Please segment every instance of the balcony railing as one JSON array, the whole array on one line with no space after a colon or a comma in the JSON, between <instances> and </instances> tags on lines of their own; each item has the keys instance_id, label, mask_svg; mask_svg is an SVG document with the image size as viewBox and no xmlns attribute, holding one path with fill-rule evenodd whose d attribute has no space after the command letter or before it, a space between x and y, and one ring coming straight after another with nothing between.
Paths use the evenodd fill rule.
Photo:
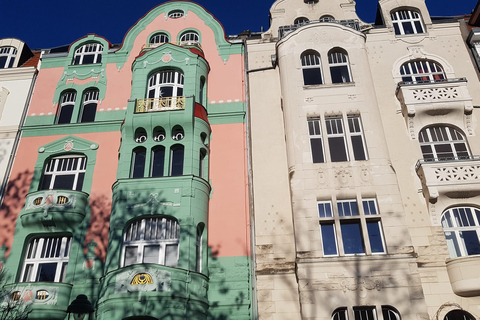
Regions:
<instances>
[{"instance_id":1,"label":"balcony railing","mask_svg":"<svg viewBox=\"0 0 480 320\"><path fill-rule=\"evenodd\" d=\"M155 112L177 110L184 110L185 108L186 96L178 96L176 97L165 97L155 98L137 99L136 104L135 113L140 113Z\"/></svg>"},{"instance_id":2,"label":"balcony railing","mask_svg":"<svg viewBox=\"0 0 480 320\"><path fill-rule=\"evenodd\" d=\"M473 156L465 156L457 157L459 156L447 157L443 157L427 159L422 159L417 161L415 168L416 172L418 170L422 164L437 163L458 163L464 161L480 161L480 156L475 156L471 155Z\"/></svg>"},{"instance_id":3,"label":"balcony railing","mask_svg":"<svg viewBox=\"0 0 480 320\"><path fill-rule=\"evenodd\" d=\"M279 29L279 39L281 39L290 33L306 25L322 23L330 23L339 24L343 26L351 28L357 31L361 30L359 22L360 21L356 19L344 20L321 19L320 20L316 20L304 22L297 24L286 26L281 26Z\"/></svg>"},{"instance_id":4,"label":"balcony railing","mask_svg":"<svg viewBox=\"0 0 480 320\"><path fill-rule=\"evenodd\" d=\"M203 50L201 44L197 41L178 41L177 42L173 42L153 43L146 43L142 48L142 50L151 50L156 48L167 43L170 43L178 46L187 47L195 47L201 50Z\"/></svg>"}]
</instances>

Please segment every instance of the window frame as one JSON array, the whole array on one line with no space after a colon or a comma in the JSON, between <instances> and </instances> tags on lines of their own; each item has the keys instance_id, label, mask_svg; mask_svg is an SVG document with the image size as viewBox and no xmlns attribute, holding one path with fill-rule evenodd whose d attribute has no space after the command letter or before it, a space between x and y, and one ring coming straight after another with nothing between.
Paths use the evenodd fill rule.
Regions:
<instances>
[{"instance_id":1,"label":"window frame","mask_svg":"<svg viewBox=\"0 0 480 320\"><path fill-rule=\"evenodd\" d=\"M27 245L23 257L23 264L19 282L23 283L34 282L48 282L61 283L65 282L65 279L71 250L72 236L48 236L46 237L35 237L30 240ZM56 264L55 269L54 281L43 281L39 280L41 273L41 266L46 264ZM51 256L45 257L41 256L47 254L48 250ZM55 240L60 241L60 248L58 248L58 242L55 244ZM31 269L26 270L30 264Z\"/></svg>"},{"instance_id":2,"label":"window frame","mask_svg":"<svg viewBox=\"0 0 480 320\"><path fill-rule=\"evenodd\" d=\"M200 35L197 31L189 30L182 33L179 38L179 44L182 45L192 45L201 44Z\"/></svg>"},{"instance_id":3,"label":"window frame","mask_svg":"<svg viewBox=\"0 0 480 320\"><path fill-rule=\"evenodd\" d=\"M323 76L321 58L320 54L314 50L307 50L302 53L300 57L304 86L308 86L321 85L325 83Z\"/></svg>"},{"instance_id":4,"label":"window frame","mask_svg":"<svg viewBox=\"0 0 480 320\"><path fill-rule=\"evenodd\" d=\"M158 45L170 42L170 37L167 33L163 32L158 32L149 37L149 44L156 44ZM161 41L162 39L165 40L165 39L168 41ZM158 39L155 38L159 37L158 38Z\"/></svg>"},{"instance_id":5,"label":"window frame","mask_svg":"<svg viewBox=\"0 0 480 320\"><path fill-rule=\"evenodd\" d=\"M86 156L79 154L74 155L66 155L53 157L49 159L45 164L42 171L42 175L40 181L39 190L67 190L82 191L85 178L87 164L88 160ZM55 183L60 177L69 175L74 175L73 185L71 189L63 189L55 188ZM78 159L76 162L76 168L71 170L58 170L60 166L69 166L69 161L64 161L64 159ZM45 180L47 176L50 176L47 189L44 185L47 181Z\"/></svg>"},{"instance_id":6,"label":"window frame","mask_svg":"<svg viewBox=\"0 0 480 320\"><path fill-rule=\"evenodd\" d=\"M324 144L322 132L322 125L320 117L308 117L307 120L308 129L309 133L310 147L312 158L313 163L325 163L326 161Z\"/></svg>"},{"instance_id":7,"label":"window frame","mask_svg":"<svg viewBox=\"0 0 480 320\"><path fill-rule=\"evenodd\" d=\"M391 11L390 15L395 34L396 35L402 35L423 34L426 32L421 13L419 11L410 9L399 9L397 10ZM406 33L405 26L410 26L413 32L409 33Z\"/></svg>"},{"instance_id":8,"label":"window frame","mask_svg":"<svg viewBox=\"0 0 480 320\"><path fill-rule=\"evenodd\" d=\"M447 77L443 67L441 64L433 60L425 59L417 59L413 60L410 60L402 64L400 68L400 73L403 82L414 83L412 84L421 83L428 83L438 81L443 81L447 79Z\"/></svg>"},{"instance_id":9,"label":"window frame","mask_svg":"<svg viewBox=\"0 0 480 320\"><path fill-rule=\"evenodd\" d=\"M441 219L441 223L446 240L449 253L451 258L463 257L480 254L480 209L472 206L459 206L455 207L452 207L444 211ZM466 243L465 235L466 231L470 234L474 232L476 234L477 244L477 248L472 248L478 250L474 253L470 253ZM449 235L446 233L452 233L451 241L449 243ZM470 216L465 212L470 210ZM471 224L466 226L466 223Z\"/></svg>"},{"instance_id":10,"label":"window frame","mask_svg":"<svg viewBox=\"0 0 480 320\"><path fill-rule=\"evenodd\" d=\"M343 116L341 115L339 116L326 116L324 121L326 128L326 136L329 147L330 159L331 162L339 162L350 161L349 150L347 142ZM332 150L341 150L333 147L338 146L338 138L341 138L343 142L343 149L345 158L340 158L340 154L335 155L335 160L333 156Z\"/></svg>"},{"instance_id":11,"label":"window frame","mask_svg":"<svg viewBox=\"0 0 480 320\"><path fill-rule=\"evenodd\" d=\"M95 121L96 111L98 106L99 98L99 90L94 88L90 89L88 89L84 91L82 104L80 112L79 123L86 123L93 122ZM84 119L85 117L86 112L91 112L92 114L88 119ZM93 116L93 120L89 118ZM90 110L94 110L93 112Z\"/></svg>"},{"instance_id":12,"label":"window frame","mask_svg":"<svg viewBox=\"0 0 480 320\"><path fill-rule=\"evenodd\" d=\"M147 98L151 99L168 98L174 98L178 97L183 96L184 84L184 75L182 71L177 69L165 69L152 73L149 77L147 83ZM163 96L162 92L162 88L171 88L172 92L171 96Z\"/></svg>"},{"instance_id":13,"label":"window frame","mask_svg":"<svg viewBox=\"0 0 480 320\"><path fill-rule=\"evenodd\" d=\"M0 57L6 57L5 61L3 65L0 65L0 69L5 69L12 68L14 67L14 63L18 52L18 48L11 46L3 46L1 47L0 48Z\"/></svg>"},{"instance_id":14,"label":"window frame","mask_svg":"<svg viewBox=\"0 0 480 320\"><path fill-rule=\"evenodd\" d=\"M433 162L449 161L458 160L469 159L472 157L468 142L462 131L452 126L446 125L436 125L434 126L424 127L419 133L418 138L420 147L424 161ZM450 152L453 156L439 157L439 151L442 151L443 153ZM440 147L446 147L449 146L450 151L444 150L439 150ZM459 135L462 139L458 139ZM448 140L440 140L445 138Z\"/></svg>"},{"instance_id":15,"label":"window frame","mask_svg":"<svg viewBox=\"0 0 480 320\"><path fill-rule=\"evenodd\" d=\"M355 161L359 161L368 160L368 152L365 139L363 127L360 115L356 114L347 115L347 120L350 140L352 147L353 157ZM356 137L360 137L360 140L354 139ZM363 158L360 157L363 153Z\"/></svg>"},{"instance_id":16,"label":"window frame","mask_svg":"<svg viewBox=\"0 0 480 320\"><path fill-rule=\"evenodd\" d=\"M69 90L62 93L60 97L60 101L58 105L57 116L55 122L57 124L67 124L71 123L75 107L76 99L77 92L73 90ZM68 117L68 122L67 120Z\"/></svg>"},{"instance_id":17,"label":"window frame","mask_svg":"<svg viewBox=\"0 0 480 320\"><path fill-rule=\"evenodd\" d=\"M74 54L73 61L73 65L81 65L98 64L102 62L102 57L104 49L103 43L95 42L91 42L82 45L76 49ZM93 62L84 62L85 58L93 55Z\"/></svg>"},{"instance_id":18,"label":"window frame","mask_svg":"<svg viewBox=\"0 0 480 320\"><path fill-rule=\"evenodd\" d=\"M328 60L330 72L331 79L333 84L352 83L353 81L350 64L348 54L344 49L339 48L335 48L328 52ZM331 71L336 70L340 70L340 76L342 79L342 81L334 81L334 74L337 74ZM349 77L346 79L342 76L344 75L342 71L346 67L346 75Z\"/></svg>"}]
</instances>

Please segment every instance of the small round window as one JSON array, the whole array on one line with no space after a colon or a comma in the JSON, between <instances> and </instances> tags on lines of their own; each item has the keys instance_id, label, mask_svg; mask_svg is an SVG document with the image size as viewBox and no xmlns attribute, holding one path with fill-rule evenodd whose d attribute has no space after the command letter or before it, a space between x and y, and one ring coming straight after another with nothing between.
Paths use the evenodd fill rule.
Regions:
<instances>
[{"instance_id":1,"label":"small round window","mask_svg":"<svg viewBox=\"0 0 480 320\"><path fill-rule=\"evenodd\" d=\"M172 19L176 19L180 18L184 16L184 12L181 10L175 10L170 12L169 11L168 17Z\"/></svg>"}]
</instances>

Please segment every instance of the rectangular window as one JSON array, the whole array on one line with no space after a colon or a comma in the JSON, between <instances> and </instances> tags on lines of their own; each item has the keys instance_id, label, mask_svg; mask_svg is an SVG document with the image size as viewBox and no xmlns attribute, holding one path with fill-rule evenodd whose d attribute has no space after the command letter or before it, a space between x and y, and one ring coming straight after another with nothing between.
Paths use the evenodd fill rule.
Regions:
<instances>
[{"instance_id":1,"label":"rectangular window","mask_svg":"<svg viewBox=\"0 0 480 320\"><path fill-rule=\"evenodd\" d=\"M308 118L308 124L311 148L313 163L323 163L325 162L322 138L320 118Z\"/></svg>"},{"instance_id":2,"label":"rectangular window","mask_svg":"<svg viewBox=\"0 0 480 320\"><path fill-rule=\"evenodd\" d=\"M325 120L328 142L330 150L330 157L332 162L348 161L348 155L346 142L345 138L345 134L342 117L326 117Z\"/></svg>"},{"instance_id":3,"label":"rectangular window","mask_svg":"<svg viewBox=\"0 0 480 320\"><path fill-rule=\"evenodd\" d=\"M376 200L367 198L362 200L362 205L360 209L356 200L338 200L336 203L336 211L332 210L332 201L317 201L321 237L324 256L348 255L357 254L372 254L385 253L385 243L383 235L381 222L377 207Z\"/></svg>"},{"instance_id":4,"label":"rectangular window","mask_svg":"<svg viewBox=\"0 0 480 320\"><path fill-rule=\"evenodd\" d=\"M349 115L348 118L349 129L352 146L353 150L354 158L356 160L367 160L367 156L364 138L360 116L356 115Z\"/></svg>"}]
</instances>

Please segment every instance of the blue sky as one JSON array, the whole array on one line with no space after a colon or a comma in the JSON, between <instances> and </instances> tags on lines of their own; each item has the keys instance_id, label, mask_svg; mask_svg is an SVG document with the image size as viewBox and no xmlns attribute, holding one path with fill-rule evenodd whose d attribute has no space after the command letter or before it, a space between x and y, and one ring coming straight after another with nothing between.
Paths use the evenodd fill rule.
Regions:
<instances>
[{"instance_id":1,"label":"blue sky","mask_svg":"<svg viewBox=\"0 0 480 320\"><path fill-rule=\"evenodd\" d=\"M150 0L131 1L121 0L88 0L76 1L54 0L43 1L33 0L3 0L0 16L0 38L13 37L23 40L33 49L54 47L72 43L79 38L89 33L95 33L104 37L112 43L120 43L130 27L149 10L162 2ZM223 24L227 34L232 35L248 29L252 31L260 31L261 27L268 28L268 20L269 10L274 0L244 0L240 1L200 0L196 2L202 5L209 11ZM431 16L450 16L470 13L478 0L426 0ZM361 19L367 22L374 22L378 0L357 0L357 12Z\"/></svg>"}]
</instances>

